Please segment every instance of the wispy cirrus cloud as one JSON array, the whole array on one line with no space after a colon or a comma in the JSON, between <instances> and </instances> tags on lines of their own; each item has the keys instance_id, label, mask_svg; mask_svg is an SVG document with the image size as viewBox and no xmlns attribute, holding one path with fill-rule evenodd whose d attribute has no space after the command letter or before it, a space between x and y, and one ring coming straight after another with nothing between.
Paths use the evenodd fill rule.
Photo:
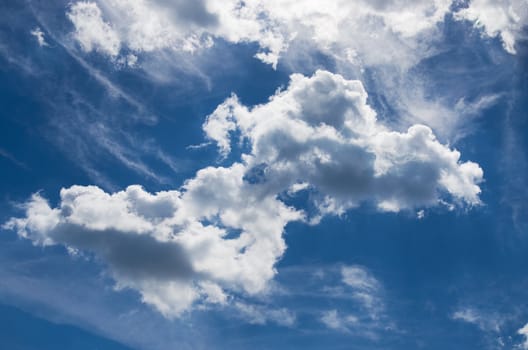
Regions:
<instances>
[{"instance_id":1,"label":"wispy cirrus cloud","mask_svg":"<svg viewBox=\"0 0 528 350\"><path fill-rule=\"evenodd\" d=\"M328 292L328 297L342 297L350 300L357 304L354 312L349 311L345 308L340 310L334 309L327 310L321 313L320 322L330 329L346 333L351 333L364 336L371 338L376 338L379 331L392 327L392 323L387 315L385 311L385 303L382 283L370 272L365 267L356 265L342 266L340 270L341 278L341 284L333 286L325 286L324 290Z\"/></svg>"},{"instance_id":2,"label":"wispy cirrus cloud","mask_svg":"<svg viewBox=\"0 0 528 350\"><path fill-rule=\"evenodd\" d=\"M4 149L0 148L0 157L2 157L8 160L12 163L23 169L28 170L29 168L27 165L18 159L13 155L11 153Z\"/></svg>"},{"instance_id":3,"label":"wispy cirrus cloud","mask_svg":"<svg viewBox=\"0 0 528 350\"><path fill-rule=\"evenodd\" d=\"M503 320L497 315L490 314L480 310L473 308L468 307L455 311L452 315L453 319L465 322L476 325L478 327L483 331L500 332L500 330Z\"/></svg>"}]
</instances>

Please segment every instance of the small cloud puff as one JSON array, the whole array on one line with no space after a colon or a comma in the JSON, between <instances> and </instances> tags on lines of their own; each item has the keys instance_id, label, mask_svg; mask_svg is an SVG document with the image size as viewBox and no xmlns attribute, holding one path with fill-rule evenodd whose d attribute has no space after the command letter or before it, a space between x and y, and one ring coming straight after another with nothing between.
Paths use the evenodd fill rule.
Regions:
<instances>
[{"instance_id":1,"label":"small cloud puff","mask_svg":"<svg viewBox=\"0 0 528 350\"><path fill-rule=\"evenodd\" d=\"M452 319L461 321L476 325L479 328L483 331L499 332L502 324L502 320L498 316L486 313L480 310L473 308L467 307L456 311L452 315Z\"/></svg>"},{"instance_id":2,"label":"small cloud puff","mask_svg":"<svg viewBox=\"0 0 528 350\"><path fill-rule=\"evenodd\" d=\"M30 34L36 38L38 43L40 47L49 46L45 39L45 35L43 31L39 28L41 27L37 27L30 31Z\"/></svg>"}]
</instances>

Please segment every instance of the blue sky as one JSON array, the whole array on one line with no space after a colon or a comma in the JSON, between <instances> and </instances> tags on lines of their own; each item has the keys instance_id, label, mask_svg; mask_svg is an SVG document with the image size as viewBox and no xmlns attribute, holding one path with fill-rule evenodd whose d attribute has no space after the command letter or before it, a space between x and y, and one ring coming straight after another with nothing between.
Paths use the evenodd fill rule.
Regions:
<instances>
[{"instance_id":1,"label":"blue sky","mask_svg":"<svg viewBox=\"0 0 528 350\"><path fill-rule=\"evenodd\" d=\"M42 1L4 1L0 6L0 222L0 344L12 349L410 349L528 349L527 208L527 44L528 3L524 0L328 1L223 1L106 0Z\"/></svg>"}]
</instances>

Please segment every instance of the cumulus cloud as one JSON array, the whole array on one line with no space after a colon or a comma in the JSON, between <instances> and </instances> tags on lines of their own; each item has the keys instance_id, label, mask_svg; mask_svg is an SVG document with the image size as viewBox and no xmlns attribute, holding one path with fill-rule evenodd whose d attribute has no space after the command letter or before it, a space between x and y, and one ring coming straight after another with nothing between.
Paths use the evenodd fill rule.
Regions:
<instances>
[{"instance_id":1,"label":"cumulus cloud","mask_svg":"<svg viewBox=\"0 0 528 350\"><path fill-rule=\"evenodd\" d=\"M528 2L525 0L472 0L467 7L462 9L455 13L455 18L462 20L467 20L473 22L476 28L481 28L484 34L490 37L499 37L503 44L504 49L511 54L516 54L515 42L523 36L523 30L528 22Z\"/></svg>"},{"instance_id":2,"label":"cumulus cloud","mask_svg":"<svg viewBox=\"0 0 528 350\"><path fill-rule=\"evenodd\" d=\"M456 85L440 91L437 84L431 84L422 66L416 71L411 70L426 59L445 52L450 46L440 27L447 15L466 20L482 28L485 36L502 36L507 51L514 52L514 38L520 37L526 18L526 4L524 0L504 0L497 2L486 0L474 0L465 9L454 5L452 0L401 1L389 0L370 1L362 0L349 1L335 0L326 1L324 5L314 0L247 0L203 0L194 2L157 0L100 0L88 2L80 0L71 5L67 14L74 25L74 36L85 51L97 51L107 54L119 65L140 66L154 79L167 82L167 72L180 64L184 70L203 77L203 73L195 65L197 57L187 53L200 52L220 41L233 44L254 43L257 47L255 57L276 68L279 62L292 71L311 72L321 64L321 55L330 59L334 71L349 77L365 77L370 89L380 94L382 102L393 115L393 123L406 127L414 123L423 123L432 128L441 140L453 143L468 133L468 124L476 114L481 115L483 105L464 102L459 79ZM189 65L185 63L188 58L195 63Z\"/></svg>"},{"instance_id":3,"label":"cumulus cloud","mask_svg":"<svg viewBox=\"0 0 528 350\"><path fill-rule=\"evenodd\" d=\"M408 1L351 1L331 0L323 4L313 0L292 1L232 0L226 1L206 0L191 2L157 0L153 1L101 0L97 2L78 2L73 5L68 15L76 27L76 36L83 47L89 51L94 43L99 43L99 48L106 48L113 53L119 50L117 40L129 49L140 52L164 49L174 49L190 51L209 46L215 38L234 43L249 42L259 43L260 50L255 57L275 66L283 53L288 50L294 40L304 41L320 50L339 49L339 55L348 59L359 59L374 63L387 63L396 58L400 63L408 59L405 47L419 45L419 41L412 39L426 32L432 31L449 10L451 0ZM101 20L101 9L111 26Z\"/></svg>"},{"instance_id":4,"label":"cumulus cloud","mask_svg":"<svg viewBox=\"0 0 528 350\"><path fill-rule=\"evenodd\" d=\"M175 65L186 65L184 57L196 62L188 53L201 52L219 41L233 44L254 43L257 47L255 57L276 68L279 62L292 71L312 72L322 62L316 57L328 57L334 66L333 70L349 77L367 77L370 89L375 90L393 113L394 123L407 127L414 123L423 123L432 128L441 140L452 142L467 134L467 122L475 111L479 115L482 110L467 108L462 104L454 105L461 97L459 84L438 94L438 86L428 86L427 78L411 70L425 59L445 51L441 26L446 16L454 15L460 19L466 19L479 25L484 22L478 15L494 23L493 17L481 8L507 8L507 1L502 5L495 5L486 0L484 7L474 0L468 8L452 12L452 0L403 1L387 0L373 1L359 0L353 1L331 0L324 3L313 0L252 0L246 1L234 0L220 1L214 0L188 1L144 0L99 0L90 2L80 1L71 5L67 15L75 26L74 36L85 51L97 51L106 53L120 65L140 66L155 79L167 81L167 73ZM512 5L520 19L516 25L515 33L520 33L524 16L520 14L523 6ZM204 76L202 72L193 65L182 69ZM506 37L513 29L500 30ZM482 33L495 35L495 29Z\"/></svg>"},{"instance_id":5,"label":"cumulus cloud","mask_svg":"<svg viewBox=\"0 0 528 350\"><path fill-rule=\"evenodd\" d=\"M74 35L83 50L89 51L93 50L115 56L124 48L136 52L147 52L169 48L191 51L201 46L208 46L200 38L202 32L215 22L215 17L209 14L201 1L192 2L182 1L169 2L160 0L151 2L142 0L138 1L108 0L109 1L89 2L83 1L72 4L67 14L75 29Z\"/></svg>"},{"instance_id":6,"label":"cumulus cloud","mask_svg":"<svg viewBox=\"0 0 528 350\"><path fill-rule=\"evenodd\" d=\"M321 212L339 214L366 201L372 201L380 210L391 211L438 204L443 194L449 194L457 201L473 205L479 203L478 195L480 191L478 184L482 178L482 171L477 164L470 162L460 162L460 153L439 143L429 128L422 125L413 125L404 133L392 131L377 121L376 114L367 103L367 95L360 81L345 80L342 76L319 70L311 78L296 74L292 75L289 87L271 97L268 103L249 108L240 104L236 96L232 96L219 106L208 118L204 126L207 136L218 144L220 152L224 155L229 153L231 146L231 136L235 130L252 145L250 153L243 156L248 169L260 173L259 182L279 193L299 183L306 184L321 195L318 207Z\"/></svg>"},{"instance_id":7,"label":"cumulus cloud","mask_svg":"<svg viewBox=\"0 0 528 350\"><path fill-rule=\"evenodd\" d=\"M66 15L73 24L75 28L74 36L81 46L83 50L88 52L93 50L114 57L119 53L121 46L121 40L118 33L112 27L112 26L103 19L101 10L96 3L83 1L72 4Z\"/></svg>"},{"instance_id":8,"label":"cumulus cloud","mask_svg":"<svg viewBox=\"0 0 528 350\"><path fill-rule=\"evenodd\" d=\"M75 35L82 47L88 51L94 49L114 55L120 50L120 42L125 47L136 52L172 49L191 51L210 46L215 39L222 39L232 43L255 42L261 47L255 57L275 66L279 59L292 45L294 41L303 42L342 59L370 64L413 63L429 48L421 44L434 38L437 27L451 11L452 0L402 1L389 0L373 1L358 0L354 1L330 0L323 4L314 0L287 1L237 0L220 1L214 0L188 1L144 0L99 0L95 2L80 1L73 4L68 14L76 29ZM468 7L454 13L457 18L472 21L489 36L501 36L506 50L515 53L514 42L526 22L527 15L526 2L522 0L472 0ZM102 19L103 14L108 23Z\"/></svg>"},{"instance_id":9,"label":"cumulus cloud","mask_svg":"<svg viewBox=\"0 0 528 350\"><path fill-rule=\"evenodd\" d=\"M108 266L119 288L132 288L140 292L144 301L154 306L167 317L178 315L196 301L202 299L206 302L225 303L224 288L251 294L262 292L275 273L274 264L286 249L281 233L286 222L300 218L300 214L269 195L251 192L243 182L242 165L235 165L231 168L208 168L200 171L198 175L184 186L186 192L172 191L149 194L137 185L110 195L95 186L75 186L61 191L60 207L52 208L40 195L35 195L26 206L26 218L11 220L6 226L17 230L20 235L31 240L38 245L62 244L73 249L92 252ZM229 237L230 231L239 232L234 238Z\"/></svg>"},{"instance_id":10,"label":"cumulus cloud","mask_svg":"<svg viewBox=\"0 0 528 350\"><path fill-rule=\"evenodd\" d=\"M132 186L115 193L107 193L96 186L74 186L61 190L58 206L54 208L38 193L27 202L25 217L11 219L5 226L41 246L61 244L73 251L89 251L108 266L118 288L132 288L140 293L143 300L168 317L177 316L196 303L226 304L231 293L257 294L265 292L276 271L274 267L286 250L283 232L289 222L300 220L315 223L326 214L338 215L365 202L373 203L380 211L394 211L438 205L450 199L459 205L479 205L479 184L483 175L478 164L461 161L459 153L438 142L428 127L417 124L404 133L392 131L377 121L376 114L367 103L367 95L361 83L324 71L318 71L311 77L292 75L289 87L271 97L268 102L251 108L241 105L235 96L228 99L207 117L204 127L205 134L216 143L224 157L229 154L236 137L242 138L249 150L228 167L208 167L200 170L178 190L149 193L139 186ZM378 283L364 268L347 267L342 269L342 281L369 312L374 318L379 310ZM285 204L300 191L310 191L317 212L311 217L301 209ZM257 320L260 310L242 305L240 309ZM283 311L263 314L268 318L282 318Z\"/></svg>"}]
</instances>

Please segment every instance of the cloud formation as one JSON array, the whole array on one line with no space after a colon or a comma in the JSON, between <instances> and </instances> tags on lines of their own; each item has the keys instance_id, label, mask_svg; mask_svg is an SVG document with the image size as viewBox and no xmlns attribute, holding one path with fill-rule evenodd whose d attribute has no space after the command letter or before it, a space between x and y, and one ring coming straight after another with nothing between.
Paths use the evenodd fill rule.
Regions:
<instances>
[{"instance_id":1,"label":"cloud formation","mask_svg":"<svg viewBox=\"0 0 528 350\"><path fill-rule=\"evenodd\" d=\"M348 333L352 331L360 332L366 335L374 335L373 331L377 328L385 324L386 318L384 313L385 305L381 295L382 293L382 285L367 269L361 266L354 265L341 267L341 278L342 286L336 288L326 287L326 291L333 295L345 296L355 301L359 307L355 314L346 312L342 310L331 309L322 313L320 320L327 328L338 331Z\"/></svg>"},{"instance_id":2,"label":"cloud formation","mask_svg":"<svg viewBox=\"0 0 528 350\"><path fill-rule=\"evenodd\" d=\"M178 315L198 299L211 303L224 303L226 299L223 288L252 294L262 292L275 272L273 265L285 249L282 233L284 225L289 221L300 218L300 214L268 195L263 197L248 191L243 184L241 165L229 169L205 169L185 185L186 192L173 191L150 194L138 186L131 186L120 192L109 194L94 186L75 186L61 190L61 202L59 207L53 209L40 195L34 195L26 207L26 218L11 220L6 226L16 229L20 235L42 246L61 244L71 249L92 252L108 266L119 288L132 288L140 292L144 301L154 306L167 317ZM235 238L227 237L234 230L241 231ZM227 193L213 193L219 188Z\"/></svg>"},{"instance_id":3,"label":"cloud formation","mask_svg":"<svg viewBox=\"0 0 528 350\"><path fill-rule=\"evenodd\" d=\"M339 331L348 332L349 330L348 326L353 326L357 324L358 320L356 316L350 315L343 315L345 316L340 315L336 309L332 309L324 312L321 317L321 322L328 328Z\"/></svg>"},{"instance_id":4,"label":"cloud formation","mask_svg":"<svg viewBox=\"0 0 528 350\"><path fill-rule=\"evenodd\" d=\"M472 0L467 7L455 13L455 18L462 20L467 20L473 22L475 27L481 28L484 34L489 37L499 37L503 44L504 49L508 52L512 54L516 53L515 43L521 38L523 38L523 30L528 22L528 3L524 0Z\"/></svg>"},{"instance_id":5,"label":"cloud formation","mask_svg":"<svg viewBox=\"0 0 528 350\"><path fill-rule=\"evenodd\" d=\"M476 163L460 161L460 153L438 142L428 127L416 124L404 133L392 131L378 121L375 112L367 103L367 95L361 83L324 71L319 71L310 77L294 74L288 87L272 96L267 103L249 108L242 105L234 95L217 107L204 124L205 135L217 143L222 156L229 156L237 139L242 141L242 155L228 167L207 167L200 170L178 190L149 193L139 186L130 186L123 191L108 193L95 186L74 186L61 190L58 206L53 207L37 193L26 204L25 218L12 218L5 226L41 246L61 244L73 251L91 252L109 268L118 288L132 288L140 293L143 300L168 317L178 316L196 303L226 304L233 292L251 295L265 292L276 271L274 266L287 249L282 234L288 222L303 220L314 224L326 215L338 215L365 202L371 203L381 211L396 211L435 206L450 201L459 206L479 204L479 185L484 173ZM377 290L377 281L361 269L350 267L342 270L342 280L375 316L376 304L372 291ZM287 202L302 192L307 192L316 212L311 215ZM259 310L242 307L247 313L257 315Z\"/></svg>"},{"instance_id":6,"label":"cloud formation","mask_svg":"<svg viewBox=\"0 0 528 350\"><path fill-rule=\"evenodd\" d=\"M93 50L114 57L119 53L121 46L119 35L102 17L102 13L96 3L90 2L78 2L73 4L67 14L68 19L72 22L75 28L74 36L83 50L88 52Z\"/></svg>"},{"instance_id":7,"label":"cloud formation","mask_svg":"<svg viewBox=\"0 0 528 350\"><path fill-rule=\"evenodd\" d=\"M208 118L204 126L207 136L218 144L221 154L226 155L231 151L231 134L236 131L251 145L251 153L242 156L249 171L258 174L258 183L276 193L290 189L294 190L304 183L303 189L315 189L321 196L318 206L321 213L339 214L366 201L373 202L381 210L394 211L438 204L443 193L449 194L457 201L474 205L479 204L478 195L480 191L478 184L482 179L483 173L477 164L470 162L460 162L460 152L451 150L437 141L430 128L422 125L414 125L402 133L390 130L377 121L376 114L367 103L367 94L359 80L345 80L342 76L323 71L318 71L311 77L293 74L288 89L276 93L267 103L250 108L241 105L236 96L232 96L219 106Z\"/></svg>"},{"instance_id":8,"label":"cloud formation","mask_svg":"<svg viewBox=\"0 0 528 350\"><path fill-rule=\"evenodd\" d=\"M284 308L276 309L272 309L265 306L248 304L241 302L235 302L234 306L237 316L245 320L250 324L263 325L270 323L275 323L281 326L291 327L295 324L296 320L295 314Z\"/></svg>"},{"instance_id":9,"label":"cloud formation","mask_svg":"<svg viewBox=\"0 0 528 350\"><path fill-rule=\"evenodd\" d=\"M507 51L514 54L514 44L527 20L527 6L524 0L493 1L487 0L473 0L467 7L452 13L452 0L402 1L387 0L375 1L327 1L323 7L320 2L312 0L291 1L233 0L226 1L204 0L194 2L157 0L153 1L109 0L79 1L72 4L68 12L68 17L74 25L76 38L85 51L96 50L114 57L122 48L136 52L147 52L166 49L173 49L191 52L209 46L218 39L234 43L252 42L259 44L260 50L255 56L263 61L276 66L280 58L297 42L328 53L339 59L368 65L389 64L409 65L432 48L428 45L436 37L437 27L448 14L473 22L475 26L483 28L483 34L491 37L500 36Z\"/></svg>"},{"instance_id":10,"label":"cloud formation","mask_svg":"<svg viewBox=\"0 0 528 350\"><path fill-rule=\"evenodd\" d=\"M488 105L465 101L460 82L442 91L431 83L422 71L425 60L445 53L449 48L442 26L446 17L453 16L481 28L484 37L502 36L507 50L513 52L514 38L519 39L526 20L526 4L520 0L503 1L498 3L479 0L473 1L464 9L454 5L452 0L402 1L387 0L373 1L358 0L354 1L330 0L323 7L320 2L312 0L291 1L233 0L224 1L208 0L196 1L189 5L186 1L99 0L74 2L69 8L67 14L74 26L73 34L82 50L102 52L120 66L126 65L143 68L154 80L167 81L167 74L160 74L179 64L183 66L183 71L204 75L194 64L198 61L193 53L203 53L217 42L236 44L252 43L257 46L255 57L276 68L279 63L292 72L312 72L321 66L321 57L328 58L334 72L366 81L369 89L380 94L379 103L385 106L394 119L392 123L407 127L415 123L422 123L432 128L442 141L453 143L468 133L467 124L486 107L497 101L489 100ZM182 56L195 63L188 67ZM480 82L466 82L470 87Z\"/></svg>"},{"instance_id":11,"label":"cloud formation","mask_svg":"<svg viewBox=\"0 0 528 350\"><path fill-rule=\"evenodd\" d=\"M341 271L342 275L342 282L347 286L350 291L352 298L358 301L367 312L366 312L369 317L374 320L378 319L382 313L384 308L384 304L380 295L382 287L380 282L366 269L360 266L344 266Z\"/></svg>"},{"instance_id":12,"label":"cloud formation","mask_svg":"<svg viewBox=\"0 0 528 350\"><path fill-rule=\"evenodd\" d=\"M483 331L500 332L502 324L502 320L496 315L486 313L474 308L467 307L459 310L453 313L452 318L455 320L463 321L475 325Z\"/></svg>"},{"instance_id":13,"label":"cloud formation","mask_svg":"<svg viewBox=\"0 0 528 350\"><path fill-rule=\"evenodd\" d=\"M517 333L525 338L524 342L521 344L520 345L521 348L526 350L527 348L528 350L528 324L525 325L525 326L520 329L519 329Z\"/></svg>"},{"instance_id":14,"label":"cloud formation","mask_svg":"<svg viewBox=\"0 0 528 350\"><path fill-rule=\"evenodd\" d=\"M339 49L339 54L352 59L359 53L367 62L390 62L407 45L415 46L419 43L410 39L435 28L449 10L450 0L439 0L403 2L395 1L364 1L348 2L337 0L331 1L323 6L314 0L292 1L263 1L259 0L241 1L236 0L222 1L206 0L190 3L183 1L168 2L161 0L152 1L100 0L96 2L79 1L73 4L67 14L75 27L75 36L85 51L98 50L113 56L123 47L136 52L146 52L165 49L191 51L211 45L214 39L221 39L232 43L257 42L261 49L255 56L263 61L276 66L280 57L290 46L294 40L306 42L320 50ZM385 50L385 55L376 55L381 49L375 47L381 43L387 44L392 50ZM397 57L400 61L405 57Z\"/></svg>"}]
</instances>

